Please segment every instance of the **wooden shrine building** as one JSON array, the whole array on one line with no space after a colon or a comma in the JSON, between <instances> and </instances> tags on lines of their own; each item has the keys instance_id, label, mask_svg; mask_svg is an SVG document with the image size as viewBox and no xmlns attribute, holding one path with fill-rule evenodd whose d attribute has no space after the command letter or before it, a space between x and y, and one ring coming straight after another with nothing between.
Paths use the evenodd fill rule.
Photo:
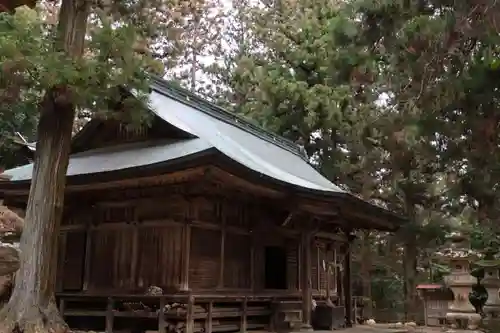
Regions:
<instances>
[{"instance_id":1,"label":"wooden shrine building","mask_svg":"<svg viewBox=\"0 0 500 333\"><path fill-rule=\"evenodd\" d=\"M115 120L91 120L73 139L67 181L64 215L60 230L57 275L57 295L61 311L70 325L75 328L115 331L131 327L162 332L187 332L247 331L254 329L279 330L284 322L310 324L313 303L321 304L329 294L342 322L349 326L352 321L350 246L353 230L360 228L394 231L401 222L400 218L385 210L361 200L331 183L313 168L300 148L293 144L160 79L152 83L150 101L154 118L149 126L133 129ZM32 163L3 172L10 180L0 182L0 194L8 207L25 208L32 172Z\"/></svg>"}]
</instances>

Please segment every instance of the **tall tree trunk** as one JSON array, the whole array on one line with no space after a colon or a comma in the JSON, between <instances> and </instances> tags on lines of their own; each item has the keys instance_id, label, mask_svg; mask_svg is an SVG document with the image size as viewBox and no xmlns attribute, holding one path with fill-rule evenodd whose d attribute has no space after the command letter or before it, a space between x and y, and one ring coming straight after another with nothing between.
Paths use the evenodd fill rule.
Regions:
<instances>
[{"instance_id":1,"label":"tall tree trunk","mask_svg":"<svg viewBox=\"0 0 500 333\"><path fill-rule=\"evenodd\" d=\"M418 255L417 240L417 234L419 227L416 214L415 205L412 200L413 196L411 191L407 190L405 193L405 202L404 200L405 209L409 222L403 231L404 249L403 265L404 279L405 311L405 321L416 321L416 317L418 308L418 296L416 288L417 270L417 259ZM409 180L409 169L405 173L405 178Z\"/></svg>"},{"instance_id":2,"label":"tall tree trunk","mask_svg":"<svg viewBox=\"0 0 500 333\"><path fill-rule=\"evenodd\" d=\"M201 19L197 13L195 13L195 25L193 34L192 57L191 67L190 74L190 88L191 92L195 93L196 91L197 78L198 62L198 52L200 51L198 48L199 28Z\"/></svg>"},{"instance_id":3,"label":"tall tree trunk","mask_svg":"<svg viewBox=\"0 0 500 333\"><path fill-rule=\"evenodd\" d=\"M372 265L370 237L370 231L367 230L363 231L363 235L361 247L361 273L363 293L363 317L366 319L372 319L373 317L372 295L371 290L371 276L370 272Z\"/></svg>"},{"instance_id":4,"label":"tall tree trunk","mask_svg":"<svg viewBox=\"0 0 500 333\"><path fill-rule=\"evenodd\" d=\"M62 332L67 330L67 326L58 311L54 296L58 232L64 204L64 195L66 175L69 157L72 130L75 114L75 109L71 102L69 87L59 86L51 89L47 92L40 107L40 120L38 125L36 154L23 232L20 247L20 266L12 296L0 313L0 333L15 332L35 333L44 332ZM59 17L58 38L56 45L75 58L82 55L88 12L88 0L63 0Z\"/></svg>"},{"instance_id":5,"label":"tall tree trunk","mask_svg":"<svg viewBox=\"0 0 500 333\"><path fill-rule=\"evenodd\" d=\"M361 273L363 297L363 315L364 319L373 319L373 307L372 296L371 279L372 259L371 238L370 240L371 233L368 229L362 232L361 247ZM365 171L363 177L364 180L361 192L363 199L370 200L371 196L371 191L369 185L371 176L369 172L369 168L364 168ZM361 151L359 155L364 155Z\"/></svg>"},{"instance_id":6,"label":"tall tree trunk","mask_svg":"<svg viewBox=\"0 0 500 333\"><path fill-rule=\"evenodd\" d=\"M405 240L404 249L403 266L404 264L404 282L405 304L405 321L415 321L417 312L418 302L418 297L416 287L417 264L417 260L418 252L416 241L414 235L408 235L407 239Z\"/></svg>"}]
</instances>

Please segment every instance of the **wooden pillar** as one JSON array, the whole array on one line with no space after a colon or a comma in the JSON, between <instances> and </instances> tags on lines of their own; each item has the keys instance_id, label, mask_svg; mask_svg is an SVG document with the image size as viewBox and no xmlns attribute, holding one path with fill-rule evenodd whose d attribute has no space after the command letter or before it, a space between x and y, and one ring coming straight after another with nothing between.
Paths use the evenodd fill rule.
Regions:
<instances>
[{"instance_id":1,"label":"wooden pillar","mask_svg":"<svg viewBox=\"0 0 500 333\"><path fill-rule=\"evenodd\" d=\"M183 237L184 235L183 244L183 267L181 277L182 275L180 289L182 291L189 291L189 267L190 263L191 235L191 228L190 224L186 221L184 228Z\"/></svg>"},{"instance_id":2,"label":"wooden pillar","mask_svg":"<svg viewBox=\"0 0 500 333\"><path fill-rule=\"evenodd\" d=\"M113 333L114 319L114 301L112 298L108 298L107 304L106 315L106 327L105 332L108 333Z\"/></svg>"},{"instance_id":3,"label":"wooden pillar","mask_svg":"<svg viewBox=\"0 0 500 333\"><path fill-rule=\"evenodd\" d=\"M188 299L187 309L186 320L186 328L185 333L194 333L194 310L195 300L194 296L190 295Z\"/></svg>"},{"instance_id":4,"label":"wooden pillar","mask_svg":"<svg viewBox=\"0 0 500 333\"><path fill-rule=\"evenodd\" d=\"M91 276L90 272L91 268L92 248L92 230L90 226L89 224L86 229L86 241L85 245L84 264L84 271L83 288L84 292L89 290L91 281L90 282Z\"/></svg>"},{"instance_id":5,"label":"wooden pillar","mask_svg":"<svg viewBox=\"0 0 500 333\"><path fill-rule=\"evenodd\" d=\"M241 313L241 320L240 329L240 333L246 333L247 331L247 298L245 297L242 304Z\"/></svg>"},{"instance_id":6,"label":"wooden pillar","mask_svg":"<svg viewBox=\"0 0 500 333\"><path fill-rule=\"evenodd\" d=\"M301 267L302 277L301 281L302 283L301 287L302 293L302 320L303 328L307 329L311 327L312 296L311 283L311 271L312 267L311 258L311 246L312 232L303 232L302 235L301 249L302 247L301 255L302 253Z\"/></svg>"},{"instance_id":7,"label":"wooden pillar","mask_svg":"<svg viewBox=\"0 0 500 333\"><path fill-rule=\"evenodd\" d=\"M64 274L66 258L67 238L67 232L63 232L58 235L58 239L59 243L57 248L58 252L54 254L53 258L53 264L56 269L56 291L60 292L63 291L64 285L64 280L65 272Z\"/></svg>"},{"instance_id":8,"label":"wooden pillar","mask_svg":"<svg viewBox=\"0 0 500 333\"><path fill-rule=\"evenodd\" d=\"M219 275L219 280L217 283L217 288L224 288L224 263L226 259L226 226L227 222L226 218L224 214L224 209L222 209L220 215L221 216L223 216L222 221L221 227L220 244ZM225 208L225 205L221 206Z\"/></svg>"},{"instance_id":9,"label":"wooden pillar","mask_svg":"<svg viewBox=\"0 0 500 333\"><path fill-rule=\"evenodd\" d=\"M59 301L59 311L62 317L64 318L65 316L65 308L66 306L64 297L63 299L62 297Z\"/></svg>"},{"instance_id":10,"label":"wooden pillar","mask_svg":"<svg viewBox=\"0 0 500 333\"><path fill-rule=\"evenodd\" d=\"M166 328L165 311L166 301L164 297L160 297L160 307L158 313L158 333L165 333L167 332Z\"/></svg>"},{"instance_id":11,"label":"wooden pillar","mask_svg":"<svg viewBox=\"0 0 500 333\"><path fill-rule=\"evenodd\" d=\"M226 234L225 225L223 225L221 233L220 253L220 257L219 262L220 262L219 269L219 274L217 288L223 288L224 284L224 273L225 253L225 248Z\"/></svg>"},{"instance_id":12,"label":"wooden pillar","mask_svg":"<svg viewBox=\"0 0 500 333\"><path fill-rule=\"evenodd\" d=\"M137 222L134 221L131 226L132 230L132 243L131 245L132 249L131 264L130 269L131 269L130 273L131 279L129 285L129 289L133 290L138 287L139 283L139 275L138 268L139 252L138 254L139 246L139 232Z\"/></svg>"},{"instance_id":13,"label":"wooden pillar","mask_svg":"<svg viewBox=\"0 0 500 333\"><path fill-rule=\"evenodd\" d=\"M255 255L256 241L255 232L251 231L250 232L251 241L250 258L250 287L253 292L255 292L256 288L255 279L256 281L255 261Z\"/></svg>"},{"instance_id":14,"label":"wooden pillar","mask_svg":"<svg viewBox=\"0 0 500 333\"><path fill-rule=\"evenodd\" d=\"M355 321L355 317L353 313L352 285L351 268L351 244L353 237L350 233L346 231L346 234L348 241L345 246L344 251L344 301L346 313L346 326L351 328Z\"/></svg>"},{"instance_id":15,"label":"wooden pillar","mask_svg":"<svg viewBox=\"0 0 500 333\"><path fill-rule=\"evenodd\" d=\"M205 323L205 333L212 333L213 325L213 303L211 300L208 304L207 313L207 319Z\"/></svg>"}]
</instances>

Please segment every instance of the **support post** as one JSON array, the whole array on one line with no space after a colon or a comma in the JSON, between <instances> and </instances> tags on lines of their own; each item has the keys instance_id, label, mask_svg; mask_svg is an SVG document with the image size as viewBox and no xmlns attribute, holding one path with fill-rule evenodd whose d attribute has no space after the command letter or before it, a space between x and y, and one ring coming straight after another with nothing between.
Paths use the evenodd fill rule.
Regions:
<instances>
[{"instance_id":1,"label":"support post","mask_svg":"<svg viewBox=\"0 0 500 333\"><path fill-rule=\"evenodd\" d=\"M129 287L133 288L138 285L138 276L139 274L137 269L139 257L139 252L138 254L139 246L139 232L137 224L138 223L134 221L134 222L131 227L132 227L132 253L130 269L131 269L130 273L131 279L129 283Z\"/></svg>"},{"instance_id":2,"label":"support post","mask_svg":"<svg viewBox=\"0 0 500 333\"><path fill-rule=\"evenodd\" d=\"M90 287L90 283L91 275L90 273L91 269L92 247L92 231L90 227L90 225L88 225L86 229L86 241L85 245L84 264L84 268L83 291L88 291Z\"/></svg>"},{"instance_id":3,"label":"support post","mask_svg":"<svg viewBox=\"0 0 500 333\"><path fill-rule=\"evenodd\" d=\"M194 306L195 300L194 296L190 295L188 299L187 309L186 322L186 328L185 333L194 333Z\"/></svg>"},{"instance_id":4,"label":"support post","mask_svg":"<svg viewBox=\"0 0 500 333\"><path fill-rule=\"evenodd\" d=\"M205 333L212 333L213 325L213 303L211 300L208 304L207 313L207 318L206 322Z\"/></svg>"},{"instance_id":5,"label":"support post","mask_svg":"<svg viewBox=\"0 0 500 333\"><path fill-rule=\"evenodd\" d=\"M240 333L246 333L247 331L247 298L245 297L242 304L241 314L241 318Z\"/></svg>"},{"instance_id":6,"label":"support post","mask_svg":"<svg viewBox=\"0 0 500 333\"><path fill-rule=\"evenodd\" d=\"M106 314L106 333L113 333L114 319L114 312L113 314L114 306L114 301L112 298L108 298Z\"/></svg>"},{"instance_id":7,"label":"support post","mask_svg":"<svg viewBox=\"0 0 500 333\"><path fill-rule=\"evenodd\" d=\"M161 333L165 333L167 332L166 328L166 324L164 310L165 312L166 301L164 297L160 297L160 308L158 314L158 332Z\"/></svg>"},{"instance_id":8,"label":"support post","mask_svg":"<svg viewBox=\"0 0 500 333\"><path fill-rule=\"evenodd\" d=\"M311 271L312 267L311 258L311 246L312 232L308 231L302 233L302 245L301 243L302 251L301 270L302 274L302 278L301 280L302 284L301 288L302 292L302 330L311 330L311 322L312 302L311 279Z\"/></svg>"},{"instance_id":9,"label":"support post","mask_svg":"<svg viewBox=\"0 0 500 333\"><path fill-rule=\"evenodd\" d=\"M59 301L59 311L62 317L64 318L65 308L66 306L64 297L63 299L62 297Z\"/></svg>"},{"instance_id":10,"label":"support post","mask_svg":"<svg viewBox=\"0 0 500 333\"><path fill-rule=\"evenodd\" d=\"M219 266L219 274L217 288L219 289L224 287L224 273L225 257L225 253L226 231L226 220L225 216L222 220L221 231L220 255Z\"/></svg>"},{"instance_id":11,"label":"support post","mask_svg":"<svg viewBox=\"0 0 500 333\"><path fill-rule=\"evenodd\" d=\"M251 239L250 260L250 287L253 292L255 292L256 285L255 282L256 278L255 265L255 253L256 243L255 234L252 230L250 235Z\"/></svg>"},{"instance_id":12,"label":"support post","mask_svg":"<svg viewBox=\"0 0 500 333\"><path fill-rule=\"evenodd\" d=\"M221 234L220 255L219 275L218 280L217 288L220 289L224 287L224 272L225 252L225 246L226 234L225 227L224 225Z\"/></svg>"},{"instance_id":13,"label":"support post","mask_svg":"<svg viewBox=\"0 0 500 333\"><path fill-rule=\"evenodd\" d=\"M346 326L351 328L355 319L355 315L353 314L352 293L351 265L351 243L354 239L353 235L351 235L350 231L345 231L348 240L345 245L344 252L344 301L346 313Z\"/></svg>"},{"instance_id":14,"label":"support post","mask_svg":"<svg viewBox=\"0 0 500 333\"><path fill-rule=\"evenodd\" d=\"M57 269L56 290L60 292L63 291L64 287L65 265L66 260L67 238L67 232L63 232L58 236L60 241L59 246L60 252L54 255L54 261L53 265L56 265Z\"/></svg>"},{"instance_id":15,"label":"support post","mask_svg":"<svg viewBox=\"0 0 500 333\"><path fill-rule=\"evenodd\" d=\"M183 235L184 237L183 242L183 246L184 250L183 251L184 257L183 262L182 277L180 289L182 291L189 291L189 275L190 257L191 243L190 245L191 239L191 227L187 220L184 226L184 231Z\"/></svg>"}]
</instances>

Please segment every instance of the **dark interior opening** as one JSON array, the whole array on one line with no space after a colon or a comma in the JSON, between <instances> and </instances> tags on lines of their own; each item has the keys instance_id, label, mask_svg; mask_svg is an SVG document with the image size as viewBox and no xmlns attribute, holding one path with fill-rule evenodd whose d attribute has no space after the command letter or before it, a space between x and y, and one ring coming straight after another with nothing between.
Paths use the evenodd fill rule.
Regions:
<instances>
[{"instance_id":1,"label":"dark interior opening","mask_svg":"<svg viewBox=\"0 0 500 333\"><path fill-rule=\"evenodd\" d=\"M284 248L273 246L265 247L265 289L287 289L287 258L286 251Z\"/></svg>"},{"instance_id":2,"label":"dark interior opening","mask_svg":"<svg viewBox=\"0 0 500 333\"><path fill-rule=\"evenodd\" d=\"M59 251L64 250L63 255L62 262L57 264L63 267L62 268L62 291L70 292L73 291L81 291L83 288L83 283L85 271L85 249L87 244L86 239L88 234L78 231L73 231L66 233L66 245L65 249L59 249Z\"/></svg>"}]
</instances>

